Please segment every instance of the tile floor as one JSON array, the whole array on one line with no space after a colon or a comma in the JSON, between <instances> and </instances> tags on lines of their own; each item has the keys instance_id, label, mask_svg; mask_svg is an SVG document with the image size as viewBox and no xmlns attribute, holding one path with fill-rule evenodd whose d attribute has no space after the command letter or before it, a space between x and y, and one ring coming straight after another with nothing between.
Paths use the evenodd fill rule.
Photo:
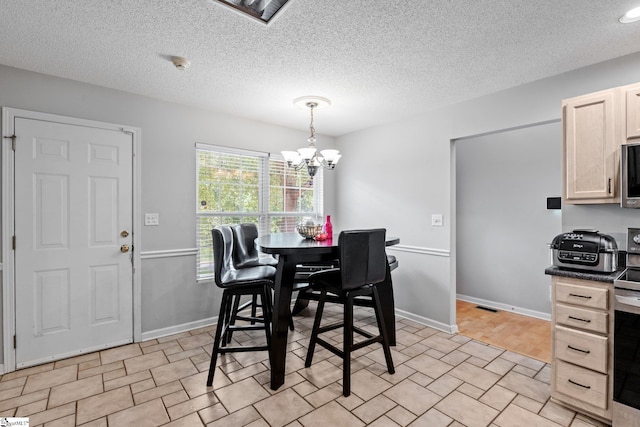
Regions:
<instances>
[{"instance_id":1,"label":"tile floor","mask_svg":"<svg viewBox=\"0 0 640 427\"><path fill-rule=\"evenodd\" d=\"M0 380L0 416L29 417L31 426L189 426L372 426L495 426L560 426L587 427L601 424L551 402L549 398L550 366L543 362L476 341L461 335L450 335L405 319L397 319L397 345L393 350L396 374L387 374L381 349L375 346L358 350L352 363L352 395L346 399L341 393L341 360L327 351L317 349L312 367L303 368L313 312L313 304L296 319L296 332L290 333L286 382L277 392L269 389L269 368L266 353L239 353L221 356L212 389L205 386L212 342L213 326L159 339L93 353L6 374ZM369 309L359 308L356 317L360 326L369 327L375 320ZM260 336L237 332L233 338L240 342L261 340ZM339 317L340 312L327 307L327 312ZM340 342L340 332L336 331L332 339Z\"/></svg>"}]
</instances>

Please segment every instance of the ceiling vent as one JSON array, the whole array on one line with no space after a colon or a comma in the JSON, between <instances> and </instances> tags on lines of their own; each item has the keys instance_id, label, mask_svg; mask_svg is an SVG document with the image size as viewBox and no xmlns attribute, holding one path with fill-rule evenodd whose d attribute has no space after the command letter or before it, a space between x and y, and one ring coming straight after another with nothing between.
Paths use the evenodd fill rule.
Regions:
<instances>
[{"instance_id":1,"label":"ceiling vent","mask_svg":"<svg viewBox=\"0 0 640 427\"><path fill-rule=\"evenodd\" d=\"M226 7L252 19L265 24L268 25L274 21L282 12L287 5L294 0L210 0L215 3Z\"/></svg>"}]
</instances>

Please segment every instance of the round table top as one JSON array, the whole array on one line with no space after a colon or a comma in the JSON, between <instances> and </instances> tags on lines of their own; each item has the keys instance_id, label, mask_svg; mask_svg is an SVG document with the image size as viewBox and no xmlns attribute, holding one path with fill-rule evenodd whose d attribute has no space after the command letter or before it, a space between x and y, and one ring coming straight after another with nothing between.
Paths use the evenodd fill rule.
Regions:
<instances>
[{"instance_id":1,"label":"round table top","mask_svg":"<svg viewBox=\"0 0 640 427\"><path fill-rule=\"evenodd\" d=\"M329 253L338 248L338 237L339 233L334 233L335 238L322 241L316 241L312 239L306 239L296 232L290 232L286 233L274 233L258 237L256 243L258 249L265 253L278 254L283 254L302 251L320 254L325 253ZM394 245L399 243L399 237L386 236L386 246Z\"/></svg>"}]
</instances>

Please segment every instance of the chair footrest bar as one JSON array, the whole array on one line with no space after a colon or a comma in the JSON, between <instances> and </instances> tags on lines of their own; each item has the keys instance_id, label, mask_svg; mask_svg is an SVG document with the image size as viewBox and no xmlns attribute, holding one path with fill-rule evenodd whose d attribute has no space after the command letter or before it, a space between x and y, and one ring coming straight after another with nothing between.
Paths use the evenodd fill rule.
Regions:
<instances>
[{"instance_id":1,"label":"chair footrest bar","mask_svg":"<svg viewBox=\"0 0 640 427\"><path fill-rule=\"evenodd\" d=\"M260 351L268 351L270 347L266 346L254 346L250 347L246 346L234 346L232 347L220 347L218 351L220 354L232 352L239 352Z\"/></svg>"},{"instance_id":2,"label":"chair footrest bar","mask_svg":"<svg viewBox=\"0 0 640 427\"><path fill-rule=\"evenodd\" d=\"M342 358L344 358L344 352L333 345L328 343L328 342L318 337L316 343L317 344L330 351L336 355Z\"/></svg>"}]
</instances>

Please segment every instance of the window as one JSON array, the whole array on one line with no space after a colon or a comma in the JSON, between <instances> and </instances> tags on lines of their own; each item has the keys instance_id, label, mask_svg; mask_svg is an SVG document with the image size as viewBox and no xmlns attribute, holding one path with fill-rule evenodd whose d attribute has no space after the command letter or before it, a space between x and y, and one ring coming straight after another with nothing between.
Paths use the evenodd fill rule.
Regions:
<instances>
[{"instance_id":1,"label":"window","mask_svg":"<svg viewBox=\"0 0 640 427\"><path fill-rule=\"evenodd\" d=\"M196 215L196 232L198 249L197 264L197 280L210 279L213 275L213 261L211 229L218 225L251 222L258 224L259 233L282 232L295 231L295 227L304 216L322 216L323 178L320 170L312 181L304 169L297 171L287 167L283 159L278 155L219 147L196 143L197 196Z\"/></svg>"}]
</instances>

